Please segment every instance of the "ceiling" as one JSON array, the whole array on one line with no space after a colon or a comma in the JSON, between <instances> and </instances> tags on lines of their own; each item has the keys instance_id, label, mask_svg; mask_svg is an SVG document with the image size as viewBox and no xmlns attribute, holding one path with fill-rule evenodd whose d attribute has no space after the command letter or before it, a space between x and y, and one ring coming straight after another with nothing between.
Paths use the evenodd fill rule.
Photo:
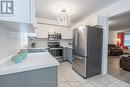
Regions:
<instances>
[{"instance_id":1,"label":"ceiling","mask_svg":"<svg viewBox=\"0 0 130 87\"><path fill-rule=\"evenodd\" d=\"M120 15L114 16L109 18L109 26L110 30L117 31L121 31L119 30L123 31L121 30L127 31L125 30L130 30L130 11L122 14L118 14Z\"/></svg>"},{"instance_id":2,"label":"ceiling","mask_svg":"<svg viewBox=\"0 0 130 87\"><path fill-rule=\"evenodd\" d=\"M79 20L87 16L88 16L93 13L99 10L104 8L109 5L119 0L36 0L36 17L40 18L44 18L49 19L56 20L57 16L63 7L64 8L65 8L70 16L72 21L72 23L76 23Z\"/></svg>"}]
</instances>

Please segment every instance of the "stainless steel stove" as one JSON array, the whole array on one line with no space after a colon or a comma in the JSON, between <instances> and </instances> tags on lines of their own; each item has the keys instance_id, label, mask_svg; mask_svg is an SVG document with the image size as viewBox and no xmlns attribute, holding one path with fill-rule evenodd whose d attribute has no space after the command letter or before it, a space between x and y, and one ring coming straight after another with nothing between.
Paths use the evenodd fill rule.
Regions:
<instances>
[{"instance_id":1,"label":"stainless steel stove","mask_svg":"<svg viewBox=\"0 0 130 87\"><path fill-rule=\"evenodd\" d=\"M49 36L48 41L48 43L49 51L53 57L54 56L60 63L63 62L63 47L61 46L60 45L61 34L59 33L54 33L52 34L53 33L49 34L48 38Z\"/></svg>"}]
</instances>

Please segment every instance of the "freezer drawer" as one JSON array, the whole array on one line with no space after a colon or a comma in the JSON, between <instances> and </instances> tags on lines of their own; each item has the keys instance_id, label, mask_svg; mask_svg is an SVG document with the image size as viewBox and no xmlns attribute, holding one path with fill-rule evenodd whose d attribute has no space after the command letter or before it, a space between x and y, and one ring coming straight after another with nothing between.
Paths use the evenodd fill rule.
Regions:
<instances>
[{"instance_id":1,"label":"freezer drawer","mask_svg":"<svg viewBox=\"0 0 130 87\"><path fill-rule=\"evenodd\" d=\"M86 71L86 60L87 58L75 55L73 55L72 68L83 77L86 78L86 74L87 76Z\"/></svg>"}]
</instances>

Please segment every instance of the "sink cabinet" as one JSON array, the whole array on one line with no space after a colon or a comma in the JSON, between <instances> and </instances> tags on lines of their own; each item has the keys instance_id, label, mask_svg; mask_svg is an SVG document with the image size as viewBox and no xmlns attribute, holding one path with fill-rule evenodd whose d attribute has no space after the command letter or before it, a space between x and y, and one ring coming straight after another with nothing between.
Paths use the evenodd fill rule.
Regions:
<instances>
[{"instance_id":1,"label":"sink cabinet","mask_svg":"<svg viewBox=\"0 0 130 87\"><path fill-rule=\"evenodd\" d=\"M58 87L58 66L52 66L54 67L50 67L41 69L33 70L22 72L10 74L4 75L0 75L0 86L3 87Z\"/></svg>"}]
</instances>

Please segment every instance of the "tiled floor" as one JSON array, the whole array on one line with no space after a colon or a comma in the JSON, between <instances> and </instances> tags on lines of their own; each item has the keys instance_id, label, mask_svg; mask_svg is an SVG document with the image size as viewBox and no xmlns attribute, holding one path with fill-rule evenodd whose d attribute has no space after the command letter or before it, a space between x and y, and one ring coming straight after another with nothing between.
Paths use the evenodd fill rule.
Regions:
<instances>
[{"instance_id":1,"label":"tiled floor","mask_svg":"<svg viewBox=\"0 0 130 87\"><path fill-rule=\"evenodd\" d=\"M120 57L118 56L109 56L108 61L108 73L113 76L119 79L128 83L129 85L130 83L130 71L128 71L124 70L119 67L119 63Z\"/></svg>"},{"instance_id":2,"label":"tiled floor","mask_svg":"<svg viewBox=\"0 0 130 87\"><path fill-rule=\"evenodd\" d=\"M91 78L85 79L84 79L80 76L74 71L73 72L72 68L71 64L70 64L66 62L65 62L61 64L60 64L59 69L59 73L58 77L59 79L59 87L130 87L129 85L115 78L110 75L99 75Z\"/></svg>"}]
</instances>

